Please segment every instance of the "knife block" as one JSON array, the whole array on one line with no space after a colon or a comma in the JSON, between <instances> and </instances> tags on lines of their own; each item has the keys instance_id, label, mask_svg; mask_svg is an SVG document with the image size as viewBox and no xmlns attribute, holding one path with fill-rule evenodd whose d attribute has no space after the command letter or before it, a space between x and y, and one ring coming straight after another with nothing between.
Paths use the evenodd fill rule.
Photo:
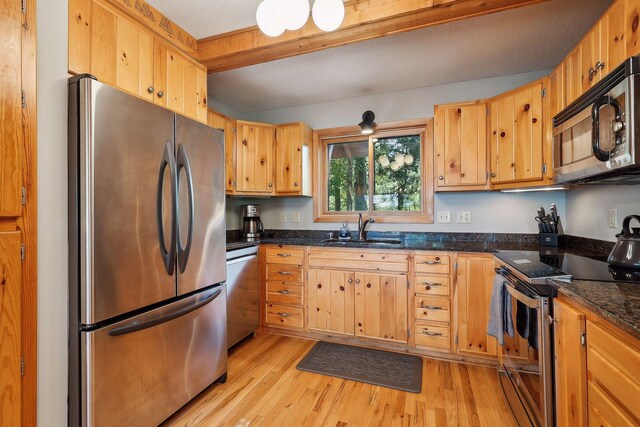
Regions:
<instances>
[{"instance_id":1,"label":"knife block","mask_svg":"<svg viewBox=\"0 0 640 427\"><path fill-rule=\"evenodd\" d=\"M542 246L558 247L561 239L559 234L549 233L539 233L539 245Z\"/></svg>"}]
</instances>

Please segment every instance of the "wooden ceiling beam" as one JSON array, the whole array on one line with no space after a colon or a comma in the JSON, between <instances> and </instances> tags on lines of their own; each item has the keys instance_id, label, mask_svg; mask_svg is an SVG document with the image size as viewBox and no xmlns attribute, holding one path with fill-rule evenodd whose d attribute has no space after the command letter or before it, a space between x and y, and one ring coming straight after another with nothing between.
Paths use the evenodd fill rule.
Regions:
<instances>
[{"instance_id":1,"label":"wooden ceiling beam","mask_svg":"<svg viewBox=\"0 0 640 427\"><path fill-rule=\"evenodd\" d=\"M311 19L298 31L287 31L279 37L267 37L255 26L199 40L197 49L199 61L205 65L210 73L224 71L304 54L343 45L463 19L497 12L542 2L549 0L350 0L345 3L345 18L340 28L332 32L324 32L318 29Z\"/></svg>"}]
</instances>

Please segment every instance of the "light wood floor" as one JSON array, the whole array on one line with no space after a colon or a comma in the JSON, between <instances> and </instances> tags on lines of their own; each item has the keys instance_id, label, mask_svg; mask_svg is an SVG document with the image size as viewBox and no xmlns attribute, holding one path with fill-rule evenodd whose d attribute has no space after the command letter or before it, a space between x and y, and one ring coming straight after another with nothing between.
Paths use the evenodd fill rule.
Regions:
<instances>
[{"instance_id":1,"label":"light wood floor","mask_svg":"<svg viewBox=\"0 0 640 427\"><path fill-rule=\"evenodd\" d=\"M165 422L165 426L424 426L515 426L502 392L495 369L434 360L424 358L422 394L415 394L322 375L299 371L295 367L300 360L314 345L315 341L268 334L263 334L244 343L232 352L229 357L227 384L214 384Z\"/></svg>"}]
</instances>

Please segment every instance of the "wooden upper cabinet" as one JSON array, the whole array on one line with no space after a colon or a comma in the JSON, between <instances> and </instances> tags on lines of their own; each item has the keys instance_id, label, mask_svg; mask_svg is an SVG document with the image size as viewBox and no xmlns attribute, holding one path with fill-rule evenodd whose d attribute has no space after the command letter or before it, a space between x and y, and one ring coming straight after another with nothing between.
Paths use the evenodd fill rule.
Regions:
<instances>
[{"instance_id":1,"label":"wooden upper cabinet","mask_svg":"<svg viewBox=\"0 0 640 427\"><path fill-rule=\"evenodd\" d=\"M0 12L0 17L2 21L2 36L0 43L3 54L3 66L0 75L0 206L0 216L20 216L22 211L22 191L23 183L22 178L21 155L24 145L22 97L22 82L21 67L13 65L22 63L22 15L19 1L12 5L5 4Z\"/></svg>"},{"instance_id":2,"label":"wooden upper cabinet","mask_svg":"<svg viewBox=\"0 0 640 427\"><path fill-rule=\"evenodd\" d=\"M580 44L581 55L580 62L580 76L581 84L578 95L579 95L585 92L595 85L600 80L598 79L601 64L600 57L600 26L596 25L593 29L590 30Z\"/></svg>"},{"instance_id":3,"label":"wooden upper cabinet","mask_svg":"<svg viewBox=\"0 0 640 427\"><path fill-rule=\"evenodd\" d=\"M440 105L435 107L435 150L436 172L435 187L436 191L477 190L486 189L488 181L487 170L487 104L483 101L474 101L467 103Z\"/></svg>"},{"instance_id":4,"label":"wooden upper cabinet","mask_svg":"<svg viewBox=\"0 0 640 427\"><path fill-rule=\"evenodd\" d=\"M223 130L225 134L225 190L227 194L233 194L235 187L235 120L208 109L208 125L214 128Z\"/></svg>"},{"instance_id":5,"label":"wooden upper cabinet","mask_svg":"<svg viewBox=\"0 0 640 427\"><path fill-rule=\"evenodd\" d=\"M277 125L276 130L275 155L275 194L289 196L312 196L311 160L312 130L305 123L294 123Z\"/></svg>"},{"instance_id":6,"label":"wooden upper cabinet","mask_svg":"<svg viewBox=\"0 0 640 427\"><path fill-rule=\"evenodd\" d=\"M20 362L22 354L21 347L22 275L21 245L22 241L21 232L14 232L0 232L0 325L2 332L2 339L0 339L0 375L3 391L0 395L0 417L3 426L21 426L21 375Z\"/></svg>"},{"instance_id":7,"label":"wooden upper cabinet","mask_svg":"<svg viewBox=\"0 0 640 427\"><path fill-rule=\"evenodd\" d=\"M491 102L490 122L491 170L491 183L496 184L542 180L543 162L543 129L542 82L538 81L494 98Z\"/></svg>"},{"instance_id":8,"label":"wooden upper cabinet","mask_svg":"<svg viewBox=\"0 0 640 427\"><path fill-rule=\"evenodd\" d=\"M237 120L236 125L236 144L235 151L236 171L235 175L236 183L236 189L237 193L260 194L273 194L273 164L274 148L275 126L266 124L243 121Z\"/></svg>"},{"instance_id":9,"label":"wooden upper cabinet","mask_svg":"<svg viewBox=\"0 0 640 427\"><path fill-rule=\"evenodd\" d=\"M625 35L625 0L618 0L612 5L599 22L600 32L600 60L602 64L599 71L599 79L601 79L612 71L628 57L635 55L632 53L627 54Z\"/></svg>"},{"instance_id":10,"label":"wooden upper cabinet","mask_svg":"<svg viewBox=\"0 0 640 427\"><path fill-rule=\"evenodd\" d=\"M566 58L566 81L567 101L567 105L571 104L574 101L581 95L582 91L582 45L578 45Z\"/></svg>"},{"instance_id":11,"label":"wooden upper cabinet","mask_svg":"<svg viewBox=\"0 0 640 427\"><path fill-rule=\"evenodd\" d=\"M496 339L487 335L487 330L490 301L495 274L494 269L495 263L492 255L458 255L457 285L455 299L458 316L458 353L473 356L497 358L498 347Z\"/></svg>"},{"instance_id":12,"label":"wooden upper cabinet","mask_svg":"<svg viewBox=\"0 0 640 427\"><path fill-rule=\"evenodd\" d=\"M206 68L175 48L108 2L101 0L69 0L69 72L74 74L89 73L93 75L101 82L114 86L186 116L203 122L207 122L207 79Z\"/></svg>"},{"instance_id":13,"label":"wooden upper cabinet","mask_svg":"<svg viewBox=\"0 0 640 427\"><path fill-rule=\"evenodd\" d=\"M555 299L553 304L554 314L554 341L555 349L554 360L556 374L555 379L556 419L559 426L578 427L587 425L586 347L584 345L585 341L586 323L585 315L560 300Z\"/></svg>"},{"instance_id":14,"label":"wooden upper cabinet","mask_svg":"<svg viewBox=\"0 0 640 427\"><path fill-rule=\"evenodd\" d=\"M406 343L408 338L407 328L408 326L407 305L408 300L407 275L387 275L372 273L356 273L354 282L355 290L355 335Z\"/></svg>"},{"instance_id":15,"label":"wooden upper cabinet","mask_svg":"<svg viewBox=\"0 0 640 427\"><path fill-rule=\"evenodd\" d=\"M624 2L624 36L626 40L626 57L633 56L640 54L640 0L617 0L617 2Z\"/></svg>"}]
</instances>

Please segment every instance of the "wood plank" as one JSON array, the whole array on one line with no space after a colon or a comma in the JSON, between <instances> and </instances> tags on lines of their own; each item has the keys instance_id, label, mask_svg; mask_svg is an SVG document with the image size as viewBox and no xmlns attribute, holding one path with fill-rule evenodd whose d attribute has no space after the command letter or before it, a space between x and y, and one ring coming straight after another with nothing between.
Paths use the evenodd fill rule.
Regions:
<instances>
[{"instance_id":1,"label":"wood plank","mask_svg":"<svg viewBox=\"0 0 640 427\"><path fill-rule=\"evenodd\" d=\"M3 61L2 71L0 77L0 216L16 217L22 214L22 151L24 143L22 105L22 74L21 70L22 56L22 24L21 3L16 0L10 0L4 2L0 11L0 19L2 23L2 36L0 43L2 49Z\"/></svg>"},{"instance_id":2,"label":"wood plank","mask_svg":"<svg viewBox=\"0 0 640 427\"><path fill-rule=\"evenodd\" d=\"M20 365L22 337L21 333L22 329L21 324L22 272L21 247L22 239L20 231L0 233L0 384L2 384L2 392L0 396L0 418L3 426L21 426L21 374Z\"/></svg>"},{"instance_id":3,"label":"wood plank","mask_svg":"<svg viewBox=\"0 0 640 427\"><path fill-rule=\"evenodd\" d=\"M515 121L514 139L515 151L514 159L515 165L515 180L537 180L542 178L543 137L542 126L542 83L537 83L527 87L514 95Z\"/></svg>"},{"instance_id":4,"label":"wood plank","mask_svg":"<svg viewBox=\"0 0 640 427\"><path fill-rule=\"evenodd\" d=\"M196 119L201 122L206 123L208 118L208 112L207 105L208 101L207 76L206 68L198 66L196 66L197 82L197 110Z\"/></svg>"},{"instance_id":5,"label":"wood plank","mask_svg":"<svg viewBox=\"0 0 640 427\"><path fill-rule=\"evenodd\" d=\"M154 73L154 83L155 95L153 99L154 103L164 107L168 106L167 100L168 100L167 94L168 64L167 60L168 58L167 46L158 39L154 39L154 47L153 51L154 57L153 63Z\"/></svg>"},{"instance_id":6,"label":"wood plank","mask_svg":"<svg viewBox=\"0 0 640 427\"><path fill-rule=\"evenodd\" d=\"M68 5L68 19L69 23L68 48L68 63L69 71L75 73L80 73L90 71L91 55L90 45L91 39L91 0L69 0Z\"/></svg>"},{"instance_id":7,"label":"wood plank","mask_svg":"<svg viewBox=\"0 0 640 427\"><path fill-rule=\"evenodd\" d=\"M636 0L624 0L625 4L624 33L626 40L626 56L634 56L640 54L640 1Z\"/></svg>"},{"instance_id":8,"label":"wood plank","mask_svg":"<svg viewBox=\"0 0 640 427\"><path fill-rule=\"evenodd\" d=\"M345 18L340 28L335 31L327 33L318 29L311 19L298 31L287 31L279 37L267 37L255 26L199 40L198 45L198 60L207 66L209 72L218 72L312 52L333 47L453 21L497 12L540 2L545 0L494 0L490 2L483 0L352 0L345 3Z\"/></svg>"},{"instance_id":9,"label":"wood plank","mask_svg":"<svg viewBox=\"0 0 640 427\"><path fill-rule=\"evenodd\" d=\"M138 81L138 95L153 103L155 87L154 86L154 54L153 37L149 34L139 30L138 35L139 66Z\"/></svg>"},{"instance_id":10,"label":"wood plank","mask_svg":"<svg viewBox=\"0 0 640 427\"><path fill-rule=\"evenodd\" d=\"M172 47L167 47L167 89L166 93L167 101L167 107L172 110L179 113L184 113L185 103L185 63L185 59L176 51Z\"/></svg>"},{"instance_id":11,"label":"wood plank","mask_svg":"<svg viewBox=\"0 0 640 427\"><path fill-rule=\"evenodd\" d=\"M196 65L189 61L183 61L184 73L183 81L184 93L184 115L195 120L198 118L198 105L199 101L198 86L198 71Z\"/></svg>"},{"instance_id":12,"label":"wood plank","mask_svg":"<svg viewBox=\"0 0 640 427\"><path fill-rule=\"evenodd\" d=\"M417 394L297 370L295 366L314 345L316 341L268 334L263 334L245 342L230 352L228 370L230 380L223 384L212 385L166 421L163 426L207 425L216 426L258 425L325 426L368 426L373 425L406 426L445 425L474 426L516 426L505 400L494 368L467 365L424 358L422 391Z\"/></svg>"},{"instance_id":13,"label":"wood plank","mask_svg":"<svg viewBox=\"0 0 640 427\"><path fill-rule=\"evenodd\" d=\"M139 42L139 31L133 24L123 17L117 15L116 24L116 39L116 85L120 88L137 95L140 89L139 72L139 61L140 57Z\"/></svg>"},{"instance_id":14,"label":"wood plank","mask_svg":"<svg viewBox=\"0 0 640 427\"><path fill-rule=\"evenodd\" d=\"M116 69L117 47L117 24L116 15L100 5L96 2L92 2L91 9L91 63L90 71L100 82L112 85L117 85L117 73Z\"/></svg>"},{"instance_id":15,"label":"wood plank","mask_svg":"<svg viewBox=\"0 0 640 427\"><path fill-rule=\"evenodd\" d=\"M628 57L626 53L625 28L625 0L616 0L606 13L600 20L600 59L603 65L599 72L599 79L603 78L624 61Z\"/></svg>"},{"instance_id":16,"label":"wood plank","mask_svg":"<svg viewBox=\"0 0 640 427\"><path fill-rule=\"evenodd\" d=\"M514 138L514 95L508 95L500 98L497 103L497 151L494 155L497 163L497 182L511 181L515 179L515 166L514 157L515 153Z\"/></svg>"}]
</instances>

